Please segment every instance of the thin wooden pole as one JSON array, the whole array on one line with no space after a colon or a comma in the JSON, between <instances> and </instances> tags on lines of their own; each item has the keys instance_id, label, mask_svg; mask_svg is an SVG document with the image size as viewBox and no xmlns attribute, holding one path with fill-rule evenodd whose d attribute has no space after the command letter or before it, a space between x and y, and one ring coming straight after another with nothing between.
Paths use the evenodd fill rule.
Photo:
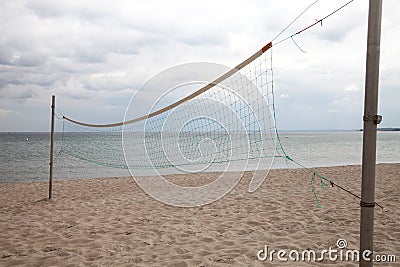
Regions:
<instances>
[{"instance_id":1,"label":"thin wooden pole","mask_svg":"<svg viewBox=\"0 0 400 267\"><path fill-rule=\"evenodd\" d=\"M52 188L53 170L53 159L54 141L54 125L55 107L55 95L52 95L52 103L51 108L52 112L51 119L51 134L50 153L50 164L49 162L50 167L49 186L49 194L48 198L51 199L52 195Z\"/></svg>"},{"instance_id":2,"label":"thin wooden pole","mask_svg":"<svg viewBox=\"0 0 400 267\"><path fill-rule=\"evenodd\" d=\"M365 92L364 115L363 145L362 168L361 214L360 229L360 259L359 266L365 267L369 267L373 266L373 254L369 255L364 253L368 250L372 253L374 249L373 243L374 223L375 191L376 144L377 126L381 120L381 116L377 115L378 97L379 75L380 42L381 32L382 0L369 0L368 31L366 69ZM363 254L371 259L370 261L364 259Z\"/></svg>"}]
</instances>

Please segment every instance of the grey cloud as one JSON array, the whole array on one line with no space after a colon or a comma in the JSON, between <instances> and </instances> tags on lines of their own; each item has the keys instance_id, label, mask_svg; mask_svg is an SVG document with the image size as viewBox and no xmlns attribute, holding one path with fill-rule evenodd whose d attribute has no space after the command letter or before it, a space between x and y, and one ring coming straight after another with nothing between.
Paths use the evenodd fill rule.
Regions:
<instances>
[{"instance_id":1,"label":"grey cloud","mask_svg":"<svg viewBox=\"0 0 400 267\"><path fill-rule=\"evenodd\" d=\"M13 56L13 52L11 48L12 47L5 46L1 46L0 44L0 64L3 65L11 65L12 63Z\"/></svg>"},{"instance_id":2,"label":"grey cloud","mask_svg":"<svg viewBox=\"0 0 400 267\"><path fill-rule=\"evenodd\" d=\"M336 20L324 22L324 25L321 32L318 36L321 40L333 41L334 42L343 42L348 35L353 34L355 31L364 30L359 28L361 27L365 28L365 26L364 25L360 25L360 19L362 22L362 17L360 16L356 16L356 18L352 18L347 20L342 21L339 25ZM356 19L357 17L358 21ZM326 29L323 28L325 27Z\"/></svg>"},{"instance_id":3,"label":"grey cloud","mask_svg":"<svg viewBox=\"0 0 400 267\"><path fill-rule=\"evenodd\" d=\"M56 94L65 112L74 114L77 119L84 115L90 121L90 111L99 106L108 108L107 120L118 120L133 91L154 73L176 64L204 60L233 66L269 41L306 7L304 1L281 0L277 1L198 1L189 3L185 1L97 1L93 0L65 1L40 0L34 1L0 1L0 107L6 110L30 110L38 117L36 105L47 103L51 94ZM354 101L356 92L343 92L348 84L363 84L364 58L365 52L360 49L366 39L359 34L366 29L366 1L356 1L347 8L323 23L323 27L314 28L295 40L310 53L302 54L291 44L274 47L274 66L277 95L288 93L290 97L277 99L278 119L283 117L281 125L285 128L301 128L301 117L308 117L308 122L323 121L323 116L333 120L328 123L320 122L325 128L340 127L344 122L343 117L350 116L357 119L360 112L357 107L347 110L345 115L339 107L334 115L325 112L335 109L333 102L348 97ZM280 37L285 37L301 29L330 12L347 0L321 1ZM397 71L397 64L393 61L398 50L397 42L393 33L388 35L384 52L382 74L388 77ZM391 95L382 95L382 108L392 114L386 117L396 118L396 106L393 102L397 95L397 79L388 79L382 84ZM400 24L394 11L399 0L387 0L385 12L386 24L392 27ZM149 99L163 90L161 87L148 92ZM88 107L75 108L83 103ZM313 106L311 111L306 106Z\"/></svg>"},{"instance_id":4,"label":"grey cloud","mask_svg":"<svg viewBox=\"0 0 400 267\"><path fill-rule=\"evenodd\" d=\"M8 86L0 89L0 97L2 98L14 100L17 102L24 102L25 100L35 98L36 94L32 88L29 88L29 85L24 86L18 85L10 85Z\"/></svg>"},{"instance_id":5,"label":"grey cloud","mask_svg":"<svg viewBox=\"0 0 400 267\"><path fill-rule=\"evenodd\" d=\"M47 56L39 53L35 51L31 51L29 52L24 52L19 55L18 58L14 59L13 64L14 65L16 65L26 67L31 67L45 64L48 58Z\"/></svg>"},{"instance_id":6,"label":"grey cloud","mask_svg":"<svg viewBox=\"0 0 400 267\"><path fill-rule=\"evenodd\" d=\"M109 2L102 2L100 5L98 1L90 1L86 0L80 1L64 1L60 2L48 0L37 0L28 2L26 6L38 16L42 18L50 18L69 17L67 16L74 17L86 20L91 19L100 18L110 13L110 10L113 10L115 3Z\"/></svg>"},{"instance_id":7,"label":"grey cloud","mask_svg":"<svg viewBox=\"0 0 400 267\"><path fill-rule=\"evenodd\" d=\"M17 70L12 70L5 72L0 72L0 89L8 85L21 85L34 84L40 86L47 86L52 84L61 78L60 74L52 73L47 73L29 72L27 71L21 72Z\"/></svg>"},{"instance_id":8,"label":"grey cloud","mask_svg":"<svg viewBox=\"0 0 400 267\"><path fill-rule=\"evenodd\" d=\"M28 7L40 18L50 18L54 23L66 21L74 22L76 27L80 28L84 31L91 30L98 33L98 36L90 36L94 39L86 40L87 41L103 40L99 45L108 43L105 38L117 49L111 49L111 51L125 53L141 43L158 42L165 40L171 39L191 45L198 44L220 44L224 43L225 32L230 29L225 28L223 22L221 25L208 23L206 17L185 15L185 16L180 15L181 6L188 4L177 2L173 4L169 3L169 6L175 6L175 8L165 8L161 9L159 1L133 2L124 2L122 6L111 3L103 2L99 5L97 1L62 2L45 1L36 1L28 3ZM202 6L203 10L195 9L188 12L203 13L207 14L211 11L208 6ZM150 38L143 40L143 35L136 39L128 36L137 36L135 32L144 35L158 36L158 39ZM219 13L215 12L213 20L221 16ZM149 17L149 10L153 10L154 14ZM130 46L126 48L127 39L129 39Z\"/></svg>"}]
</instances>

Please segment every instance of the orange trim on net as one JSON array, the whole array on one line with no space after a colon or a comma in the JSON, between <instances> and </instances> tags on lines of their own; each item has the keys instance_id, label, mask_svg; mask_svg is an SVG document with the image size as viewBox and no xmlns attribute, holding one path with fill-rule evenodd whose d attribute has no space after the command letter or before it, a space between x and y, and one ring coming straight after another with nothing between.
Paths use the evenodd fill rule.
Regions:
<instances>
[{"instance_id":1,"label":"orange trim on net","mask_svg":"<svg viewBox=\"0 0 400 267\"><path fill-rule=\"evenodd\" d=\"M270 49L272 46L272 42L269 43L262 48L262 51L263 53Z\"/></svg>"}]
</instances>

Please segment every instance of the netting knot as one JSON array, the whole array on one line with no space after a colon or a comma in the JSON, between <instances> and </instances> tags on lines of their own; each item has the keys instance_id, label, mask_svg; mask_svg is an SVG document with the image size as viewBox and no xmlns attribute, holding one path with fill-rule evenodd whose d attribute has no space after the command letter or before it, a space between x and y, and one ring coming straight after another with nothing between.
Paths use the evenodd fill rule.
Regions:
<instances>
[{"instance_id":1,"label":"netting knot","mask_svg":"<svg viewBox=\"0 0 400 267\"><path fill-rule=\"evenodd\" d=\"M326 190L328 184L325 182L329 182L333 188L333 184L334 185L332 181L321 175L316 172L313 172L312 179L311 178L312 191L313 193L318 206L321 208L322 208L322 205L321 205L316 193L316 189L314 185L314 183L317 177L320 179L320 183L323 190Z\"/></svg>"},{"instance_id":2,"label":"netting knot","mask_svg":"<svg viewBox=\"0 0 400 267\"><path fill-rule=\"evenodd\" d=\"M288 160L293 161L293 159L291 157L287 156L284 157Z\"/></svg>"}]
</instances>

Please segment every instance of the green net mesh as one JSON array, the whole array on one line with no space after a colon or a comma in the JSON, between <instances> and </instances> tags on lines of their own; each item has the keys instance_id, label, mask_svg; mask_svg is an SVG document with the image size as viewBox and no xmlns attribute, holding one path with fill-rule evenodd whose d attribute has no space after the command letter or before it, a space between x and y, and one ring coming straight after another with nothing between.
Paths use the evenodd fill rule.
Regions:
<instances>
[{"instance_id":1,"label":"green net mesh","mask_svg":"<svg viewBox=\"0 0 400 267\"><path fill-rule=\"evenodd\" d=\"M190 172L226 170L237 170L247 170L260 168L269 169L274 157L279 157L284 154L277 133L275 119L273 87L272 58L272 53L270 50L253 58L253 60L222 80L215 83L206 90L202 90L210 81L191 83L190 88L197 88L199 93L181 103L170 105L168 109L157 113L161 105L156 105L148 114L153 114L144 119L111 125L84 125L65 119L63 123L63 142L62 149L64 153L93 163L114 168L145 169L174 169L175 171ZM160 86L160 82L152 84L149 80L146 87ZM171 88L157 88L166 91Z\"/></svg>"}]
</instances>

